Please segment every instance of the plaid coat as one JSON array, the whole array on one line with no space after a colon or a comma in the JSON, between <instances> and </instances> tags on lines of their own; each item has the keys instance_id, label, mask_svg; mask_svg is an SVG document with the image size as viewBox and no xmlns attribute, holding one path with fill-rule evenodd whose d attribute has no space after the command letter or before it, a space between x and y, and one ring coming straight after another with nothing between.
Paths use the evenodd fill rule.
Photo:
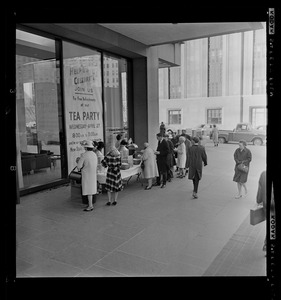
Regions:
<instances>
[{"instance_id":1,"label":"plaid coat","mask_svg":"<svg viewBox=\"0 0 281 300\"><path fill-rule=\"evenodd\" d=\"M105 189L106 190L110 192L118 192L122 190L123 188L121 174L120 170L121 162L121 157L119 156L112 156L108 154L107 154L101 163L105 168L108 167L107 171Z\"/></svg>"}]
</instances>

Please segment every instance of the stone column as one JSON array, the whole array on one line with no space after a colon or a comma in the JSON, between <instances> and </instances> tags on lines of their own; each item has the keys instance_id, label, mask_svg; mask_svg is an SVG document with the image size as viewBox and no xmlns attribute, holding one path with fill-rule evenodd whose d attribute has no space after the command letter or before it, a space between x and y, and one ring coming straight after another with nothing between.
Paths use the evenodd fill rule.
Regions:
<instances>
[{"instance_id":1,"label":"stone column","mask_svg":"<svg viewBox=\"0 0 281 300\"><path fill-rule=\"evenodd\" d=\"M159 111L158 80L158 52L156 47L150 47L147 51L147 114L148 136L148 141L151 147L156 150L157 146L157 142L156 135L159 131L159 124L160 126L159 117Z\"/></svg>"}]
</instances>

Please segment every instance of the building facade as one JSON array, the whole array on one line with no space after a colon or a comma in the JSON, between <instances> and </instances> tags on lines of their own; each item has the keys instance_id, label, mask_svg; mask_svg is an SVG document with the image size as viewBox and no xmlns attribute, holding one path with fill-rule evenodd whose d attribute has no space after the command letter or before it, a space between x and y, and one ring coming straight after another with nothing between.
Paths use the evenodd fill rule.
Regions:
<instances>
[{"instance_id":1,"label":"building facade","mask_svg":"<svg viewBox=\"0 0 281 300\"><path fill-rule=\"evenodd\" d=\"M180 122L186 122L185 104L189 103L189 111L195 110L198 116L202 113L192 103L192 98L187 101L181 98L183 95L195 97L193 101L198 102L197 96L208 97L204 59L200 59L206 51L204 45L208 39L195 40L201 45L199 53L181 41L190 39L190 33L195 32L192 24L164 24L157 26L153 24L135 24L123 26L119 24L75 23L43 23L16 23L15 49L16 91L16 152L17 188L22 195L69 182L68 175L75 166L76 158L84 151L81 142L87 139L105 141L105 152L114 143L117 133L122 133L126 137L130 137L141 149L147 140L153 149L157 147L157 141L155 136L158 131L165 101L171 105L170 95L179 103L175 106L166 107L165 114L169 111L170 117L173 123L181 117ZM235 23L225 26L214 24L204 25L204 32L200 32L203 36L214 35L236 31L248 31L254 28L262 28L261 23ZM198 66L192 61L184 60L186 50L198 55L193 59L200 61L201 67L196 74L184 69L178 69L181 64L188 64L197 70ZM168 79L164 70L170 70L173 82L169 92L169 96L165 96ZM183 89L182 80L189 77L191 72L194 76L189 86ZM216 89L216 82L210 89ZM221 109L219 103L215 109ZM228 95L229 103L232 96ZM159 97L161 105L159 109Z\"/></svg>"},{"instance_id":2,"label":"building facade","mask_svg":"<svg viewBox=\"0 0 281 300\"><path fill-rule=\"evenodd\" d=\"M233 129L238 122L250 122L253 126L266 125L267 120L266 75L266 30L264 25L264 29L217 36L187 41L181 43L181 66L176 67L159 69L159 119L165 123L166 127L176 130L194 128L201 124L215 124L222 129Z\"/></svg>"}]
</instances>

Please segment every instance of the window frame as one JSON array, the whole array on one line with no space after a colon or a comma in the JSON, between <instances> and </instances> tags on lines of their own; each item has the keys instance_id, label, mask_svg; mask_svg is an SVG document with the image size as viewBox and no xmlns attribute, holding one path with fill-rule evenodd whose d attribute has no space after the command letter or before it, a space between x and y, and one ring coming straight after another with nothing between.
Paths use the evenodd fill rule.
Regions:
<instances>
[{"instance_id":1,"label":"window frame","mask_svg":"<svg viewBox=\"0 0 281 300\"><path fill-rule=\"evenodd\" d=\"M167 109L167 115L168 123L169 127L171 125L182 125L183 119L182 109L178 108L171 108ZM176 115L180 116L180 122L178 123L171 123L170 120L170 112L178 112L180 113Z\"/></svg>"},{"instance_id":2,"label":"window frame","mask_svg":"<svg viewBox=\"0 0 281 300\"><path fill-rule=\"evenodd\" d=\"M206 124L209 125L215 124L218 125L222 125L223 123L223 108L221 107L216 107L212 108L206 108ZM219 122L217 123L213 122L209 122L209 116L208 112L211 111L220 111L220 124ZM212 115L210 118L212 119Z\"/></svg>"}]
</instances>

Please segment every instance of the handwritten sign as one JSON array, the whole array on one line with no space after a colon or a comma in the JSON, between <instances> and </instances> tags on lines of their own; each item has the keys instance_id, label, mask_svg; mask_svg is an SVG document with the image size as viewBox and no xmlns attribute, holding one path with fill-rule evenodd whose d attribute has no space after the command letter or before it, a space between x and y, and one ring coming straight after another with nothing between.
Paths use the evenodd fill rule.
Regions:
<instances>
[{"instance_id":1,"label":"handwritten sign","mask_svg":"<svg viewBox=\"0 0 281 300\"><path fill-rule=\"evenodd\" d=\"M68 162L69 170L73 169L76 165L76 158L85 151L81 143L83 140L103 140L103 122L102 99L101 72L101 64L99 55L90 55L81 57L69 58L64 60L64 83L65 105L66 132L67 138L67 144Z\"/></svg>"}]
</instances>

